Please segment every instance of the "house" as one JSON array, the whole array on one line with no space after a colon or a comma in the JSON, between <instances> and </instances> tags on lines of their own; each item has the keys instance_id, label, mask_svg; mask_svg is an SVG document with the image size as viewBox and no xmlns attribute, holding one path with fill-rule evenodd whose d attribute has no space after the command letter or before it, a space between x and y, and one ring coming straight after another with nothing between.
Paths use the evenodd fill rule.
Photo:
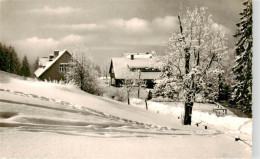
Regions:
<instances>
[{"instance_id":1,"label":"house","mask_svg":"<svg viewBox=\"0 0 260 159\"><path fill-rule=\"evenodd\" d=\"M123 85L125 80L125 79L129 78L128 74L135 71L139 71L138 77L134 77L137 79L137 78L142 79L146 82L146 87L149 88L153 88L155 83L155 80L159 78L161 73L160 71L154 62L153 57L153 55L148 53L124 53L122 57L116 58L112 58L111 61L109 71L111 81L110 82L112 86L119 87Z\"/></svg>"},{"instance_id":2,"label":"house","mask_svg":"<svg viewBox=\"0 0 260 159\"><path fill-rule=\"evenodd\" d=\"M55 54L50 54L49 57L43 57L39 59L39 67L34 73L35 77L36 77L41 80L50 80L50 81L54 80L59 81L63 79L64 79L64 74L67 72L68 68L69 65L68 65L72 57L72 56L66 49L62 51L55 50L54 53Z\"/></svg>"}]
</instances>

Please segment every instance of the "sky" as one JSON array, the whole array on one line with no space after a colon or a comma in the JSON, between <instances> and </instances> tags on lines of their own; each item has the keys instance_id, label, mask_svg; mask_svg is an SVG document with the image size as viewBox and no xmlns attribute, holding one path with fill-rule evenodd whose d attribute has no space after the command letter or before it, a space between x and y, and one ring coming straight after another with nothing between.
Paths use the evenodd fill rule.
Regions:
<instances>
[{"instance_id":1,"label":"sky","mask_svg":"<svg viewBox=\"0 0 260 159\"><path fill-rule=\"evenodd\" d=\"M106 64L111 57L119 57L126 52L148 52L155 51L160 55L164 54L166 47L166 43L172 32L178 31L178 24L177 17L181 7L183 11L188 8L207 6L213 20L217 26L222 28L226 32L228 39L228 45L231 49L236 41L232 36L236 30L236 23L239 22L239 13L243 8L242 4L243 0L54 0L0 0L0 42L5 44L14 46L19 57L21 58L26 54L31 63L38 57L48 56L55 50L62 50L66 49L69 51L76 47L81 45L86 47L88 52L97 64L102 65Z\"/></svg>"}]
</instances>

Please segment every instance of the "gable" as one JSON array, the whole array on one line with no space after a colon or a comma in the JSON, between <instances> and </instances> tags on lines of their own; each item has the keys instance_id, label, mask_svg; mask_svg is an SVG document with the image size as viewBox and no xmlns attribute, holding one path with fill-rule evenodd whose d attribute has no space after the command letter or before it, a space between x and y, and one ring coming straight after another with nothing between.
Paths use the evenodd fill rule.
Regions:
<instances>
[{"instance_id":1,"label":"gable","mask_svg":"<svg viewBox=\"0 0 260 159\"><path fill-rule=\"evenodd\" d=\"M37 78L41 77L44 73L50 69L58 60L64 56L70 56L71 59L71 55L66 49L64 50L58 53L60 54L52 61L48 62L44 68L38 68L34 73Z\"/></svg>"}]
</instances>

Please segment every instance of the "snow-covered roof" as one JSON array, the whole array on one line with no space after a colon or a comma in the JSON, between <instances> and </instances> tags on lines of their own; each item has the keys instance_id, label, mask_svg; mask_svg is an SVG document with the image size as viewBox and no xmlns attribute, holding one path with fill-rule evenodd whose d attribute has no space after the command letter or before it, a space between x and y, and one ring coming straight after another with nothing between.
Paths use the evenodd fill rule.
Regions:
<instances>
[{"instance_id":1,"label":"snow-covered roof","mask_svg":"<svg viewBox=\"0 0 260 159\"><path fill-rule=\"evenodd\" d=\"M158 79L160 77L161 73L162 72L141 72L140 80L141 79Z\"/></svg>"},{"instance_id":2,"label":"snow-covered roof","mask_svg":"<svg viewBox=\"0 0 260 159\"><path fill-rule=\"evenodd\" d=\"M48 62L44 60L43 61L45 62L43 66L46 66L44 67L39 67L34 73L37 78L39 77L53 65L60 57L62 57L65 52L68 52L66 49L64 50L59 52L59 55L51 61L48 61ZM49 60L48 57L47 59Z\"/></svg>"},{"instance_id":3,"label":"snow-covered roof","mask_svg":"<svg viewBox=\"0 0 260 159\"><path fill-rule=\"evenodd\" d=\"M115 78L120 79L124 79L126 78L129 71L131 71L128 69L135 68L156 68L155 64L154 63L152 58L140 58L132 60L128 58L112 58L113 69L115 76ZM159 77L160 73L161 72L141 72L141 79L156 79Z\"/></svg>"},{"instance_id":4,"label":"snow-covered roof","mask_svg":"<svg viewBox=\"0 0 260 159\"><path fill-rule=\"evenodd\" d=\"M39 59L39 66L41 67L45 67L49 61L49 58L47 57L43 57Z\"/></svg>"},{"instance_id":5,"label":"snow-covered roof","mask_svg":"<svg viewBox=\"0 0 260 159\"><path fill-rule=\"evenodd\" d=\"M123 53L122 56L124 56L124 57L128 55L140 55L151 54L147 52L148 53L144 53L132 52L126 52L128 53Z\"/></svg>"},{"instance_id":6,"label":"snow-covered roof","mask_svg":"<svg viewBox=\"0 0 260 159\"><path fill-rule=\"evenodd\" d=\"M149 53L123 53L123 55L122 56L126 58L131 58L131 55L134 55L134 58L152 58L153 55Z\"/></svg>"}]
</instances>

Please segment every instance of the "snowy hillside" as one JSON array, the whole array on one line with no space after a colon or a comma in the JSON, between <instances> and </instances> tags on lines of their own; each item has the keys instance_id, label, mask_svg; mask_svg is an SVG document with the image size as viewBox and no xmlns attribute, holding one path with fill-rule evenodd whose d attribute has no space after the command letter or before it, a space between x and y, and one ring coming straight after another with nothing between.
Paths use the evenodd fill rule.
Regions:
<instances>
[{"instance_id":1,"label":"snowy hillside","mask_svg":"<svg viewBox=\"0 0 260 159\"><path fill-rule=\"evenodd\" d=\"M203 121L205 122L198 127L194 124L185 127L178 118L182 110L179 108L169 108L168 106L157 103L149 103L151 110L147 111L138 105L138 101L132 106L101 97L88 94L71 85L43 82L32 79L24 79L20 77L0 72L0 130L1 134L0 147L0 157L16 157L23 158L27 157L64 158L160 158L250 158L252 150L251 147L251 123L250 119L243 119L232 116L228 116L221 118L194 111L194 122ZM243 141L234 141L238 134ZM208 129L204 129L204 125L208 125Z\"/></svg>"}]
</instances>

